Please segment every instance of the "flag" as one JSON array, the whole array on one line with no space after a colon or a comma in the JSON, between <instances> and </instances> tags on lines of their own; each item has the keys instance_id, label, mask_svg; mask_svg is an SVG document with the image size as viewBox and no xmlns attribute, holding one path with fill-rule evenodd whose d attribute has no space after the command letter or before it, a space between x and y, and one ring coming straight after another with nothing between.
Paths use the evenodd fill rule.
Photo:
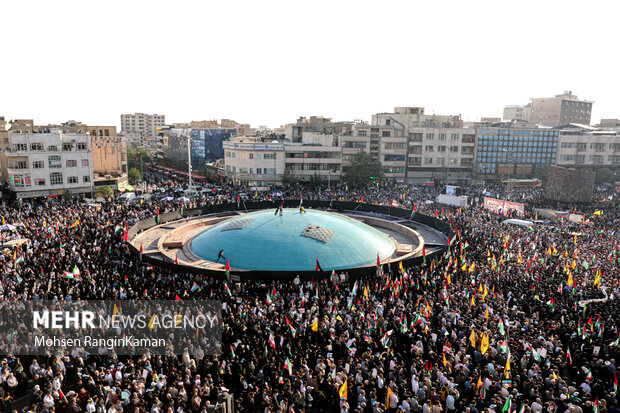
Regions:
<instances>
[{"instance_id":1,"label":"flag","mask_svg":"<svg viewBox=\"0 0 620 413\"><path fill-rule=\"evenodd\" d=\"M77 220L71 224L70 228L73 228L79 225L81 223L79 222L81 221Z\"/></svg>"},{"instance_id":2,"label":"flag","mask_svg":"<svg viewBox=\"0 0 620 413\"><path fill-rule=\"evenodd\" d=\"M142 261L143 247L142 243L141 242L139 253L140 254L139 257L140 261Z\"/></svg>"},{"instance_id":3,"label":"flag","mask_svg":"<svg viewBox=\"0 0 620 413\"><path fill-rule=\"evenodd\" d=\"M377 253L377 267L380 267L381 265L380 259L379 257L379 253Z\"/></svg>"},{"instance_id":4,"label":"flag","mask_svg":"<svg viewBox=\"0 0 620 413\"><path fill-rule=\"evenodd\" d=\"M448 340L446 338L446 341L443 347L443 352L451 353L451 346Z\"/></svg>"},{"instance_id":5,"label":"flag","mask_svg":"<svg viewBox=\"0 0 620 413\"><path fill-rule=\"evenodd\" d=\"M24 255L22 254L16 259L15 260L15 266L20 263L24 262Z\"/></svg>"},{"instance_id":6,"label":"flag","mask_svg":"<svg viewBox=\"0 0 620 413\"><path fill-rule=\"evenodd\" d=\"M488 351L489 345L489 339L488 334L483 333L481 341L481 351L483 355Z\"/></svg>"},{"instance_id":7,"label":"flag","mask_svg":"<svg viewBox=\"0 0 620 413\"><path fill-rule=\"evenodd\" d=\"M272 332L271 331L268 340L268 342L273 349L275 350L276 346L275 341L275 339Z\"/></svg>"},{"instance_id":8,"label":"flag","mask_svg":"<svg viewBox=\"0 0 620 413\"><path fill-rule=\"evenodd\" d=\"M385 410L388 410L390 408L389 404L390 396L394 393L388 385L386 401L385 406Z\"/></svg>"},{"instance_id":9,"label":"flag","mask_svg":"<svg viewBox=\"0 0 620 413\"><path fill-rule=\"evenodd\" d=\"M498 325L500 332L500 333L503 337L505 334L505 327L503 321L504 320L500 317L499 325Z\"/></svg>"},{"instance_id":10,"label":"flag","mask_svg":"<svg viewBox=\"0 0 620 413\"><path fill-rule=\"evenodd\" d=\"M200 288L198 284L194 281L190 291L193 293L200 290Z\"/></svg>"},{"instance_id":11,"label":"flag","mask_svg":"<svg viewBox=\"0 0 620 413\"><path fill-rule=\"evenodd\" d=\"M403 261L399 261L399 270L401 274L404 274L405 270L404 272L404 268L402 262Z\"/></svg>"},{"instance_id":12,"label":"flag","mask_svg":"<svg viewBox=\"0 0 620 413\"><path fill-rule=\"evenodd\" d=\"M177 266L179 264L178 257L178 253L175 253L175 258L174 262Z\"/></svg>"},{"instance_id":13,"label":"flag","mask_svg":"<svg viewBox=\"0 0 620 413\"><path fill-rule=\"evenodd\" d=\"M501 344L500 346L501 350L505 353L508 353L508 345L506 340L504 339Z\"/></svg>"},{"instance_id":14,"label":"flag","mask_svg":"<svg viewBox=\"0 0 620 413\"><path fill-rule=\"evenodd\" d=\"M180 296L179 295L175 293L175 299L176 301L180 301L182 300Z\"/></svg>"},{"instance_id":15,"label":"flag","mask_svg":"<svg viewBox=\"0 0 620 413\"><path fill-rule=\"evenodd\" d=\"M509 396L505 404L502 409L502 413L509 413L511 409L512 405L511 400L511 396Z\"/></svg>"},{"instance_id":16,"label":"flag","mask_svg":"<svg viewBox=\"0 0 620 413\"><path fill-rule=\"evenodd\" d=\"M598 405L598 397L597 397L594 402L593 407L593 413L599 413L600 411Z\"/></svg>"},{"instance_id":17,"label":"flag","mask_svg":"<svg viewBox=\"0 0 620 413\"><path fill-rule=\"evenodd\" d=\"M240 195L238 195L237 200L237 206L239 209L240 205Z\"/></svg>"},{"instance_id":18,"label":"flag","mask_svg":"<svg viewBox=\"0 0 620 413\"><path fill-rule=\"evenodd\" d=\"M113 316L117 315L119 313L119 309L116 304L114 304L113 309Z\"/></svg>"},{"instance_id":19,"label":"flag","mask_svg":"<svg viewBox=\"0 0 620 413\"><path fill-rule=\"evenodd\" d=\"M596 210L598 211L595 211L593 215L596 216L597 216L601 215L602 211L600 210Z\"/></svg>"},{"instance_id":20,"label":"flag","mask_svg":"<svg viewBox=\"0 0 620 413\"><path fill-rule=\"evenodd\" d=\"M313 332L317 332L318 330L318 319L317 319L311 324L311 328Z\"/></svg>"},{"instance_id":21,"label":"flag","mask_svg":"<svg viewBox=\"0 0 620 413\"><path fill-rule=\"evenodd\" d=\"M229 258L227 258L227 261L225 269L225 273L227 281L228 282L230 282L230 271Z\"/></svg>"},{"instance_id":22,"label":"flag","mask_svg":"<svg viewBox=\"0 0 620 413\"><path fill-rule=\"evenodd\" d=\"M19 285L20 284L22 283L22 279L19 274L17 274L16 279Z\"/></svg>"},{"instance_id":23,"label":"flag","mask_svg":"<svg viewBox=\"0 0 620 413\"><path fill-rule=\"evenodd\" d=\"M124 242L128 242L128 223L126 223L125 227L125 231L123 235L123 240Z\"/></svg>"},{"instance_id":24,"label":"flag","mask_svg":"<svg viewBox=\"0 0 620 413\"><path fill-rule=\"evenodd\" d=\"M447 360L445 356L445 353L441 354L443 355L443 364L445 368L447 365Z\"/></svg>"},{"instance_id":25,"label":"flag","mask_svg":"<svg viewBox=\"0 0 620 413\"><path fill-rule=\"evenodd\" d=\"M284 369L288 370L290 376L292 376L293 375L292 364L288 357L287 358L284 364Z\"/></svg>"},{"instance_id":26,"label":"flag","mask_svg":"<svg viewBox=\"0 0 620 413\"><path fill-rule=\"evenodd\" d=\"M511 369L510 362L510 358L508 355L504 371L505 373L505 378L509 378L509 373Z\"/></svg>"},{"instance_id":27,"label":"flag","mask_svg":"<svg viewBox=\"0 0 620 413\"><path fill-rule=\"evenodd\" d=\"M318 260L318 256L316 259L316 271L323 271L323 270L320 265Z\"/></svg>"},{"instance_id":28,"label":"flag","mask_svg":"<svg viewBox=\"0 0 620 413\"><path fill-rule=\"evenodd\" d=\"M476 339L475 330L472 329L469 339L472 346L472 347L476 347Z\"/></svg>"},{"instance_id":29,"label":"flag","mask_svg":"<svg viewBox=\"0 0 620 413\"><path fill-rule=\"evenodd\" d=\"M159 208L157 208L156 215L156 224L159 224L160 222L160 215Z\"/></svg>"},{"instance_id":30,"label":"flag","mask_svg":"<svg viewBox=\"0 0 620 413\"><path fill-rule=\"evenodd\" d=\"M570 348L567 348L566 356L567 360L571 366L573 364L572 359L571 353L570 352Z\"/></svg>"},{"instance_id":31,"label":"flag","mask_svg":"<svg viewBox=\"0 0 620 413\"><path fill-rule=\"evenodd\" d=\"M345 380L343 384L341 386L339 390L339 396L342 400L343 397L345 400L348 399L348 388L347 384L348 378L345 378Z\"/></svg>"}]
</instances>

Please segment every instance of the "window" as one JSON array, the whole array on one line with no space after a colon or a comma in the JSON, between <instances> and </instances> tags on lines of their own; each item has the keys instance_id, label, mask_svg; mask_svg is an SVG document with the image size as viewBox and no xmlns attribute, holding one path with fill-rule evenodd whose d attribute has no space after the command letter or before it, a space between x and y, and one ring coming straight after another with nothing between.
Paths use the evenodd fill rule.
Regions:
<instances>
[{"instance_id":1,"label":"window","mask_svg":"<svg viewBox=\"0 0 620 413\"><path fill-rule=\"evenodd\" d=\"M77 167L77 160L67 160L66 163L66 167Z\"/></svg>"},{"instance_id":2,"label":"window","mask_svg":"<svg viewBox=\"0 0 620 413\"><path fill-rule=\"evenodd\" d=\"M49 164L49 168L61 168L62 166L61 161L61 157L59 156L49 156L48 158Z\"/></svg>"},{"instance_id":3,"label":"window","mask_svg":"<svg viewBox=\"0 0 620 413\"><path fill-rule=\"evenodd\" d=\"M439 140L441 140L445 141L446 139L446 133L440 133L439 136Z\"/></svg>"},{"instance_id":4,"label":"window","mask_svg":"<svg viewBox=\"0 0 620 413\"><path fill-rule=\"evenodd\" d=\"M45 186L45 179L35 179L35 186Z\"/></svg>"},{"instance_id":5,"label":"window","mask_svg":"<svg viewBox=\"0 0 620 413\"><path fill-rule=\"evenodd\" d=\"M367 136L367 131L365 130L359 130L357 134L357 136L363 137Z\"/></svg>"},{"instance_id":6,"label":"window","mask_svg":"<svg viewBox=\"0 0 620 413\"><path fill-rule=\"evenodd\" d=\"M386 144L385 142L385 149L388 150L402 150L406 149L406 143L387 142Z\"/></svg>"},{"instance_id":7,"label":"window","mask_svg":"<svg viewBox=\"0 0 620 413\"><path fill-rule=\"evenodd\" d=\"M44 168L44 162L42 161L33 161L32 166L33 169L40 169Z\"/></svg>"},{"instance_id":8,"label":"window","mask_svg":"<svg viewBox=\"0 0 620 413\"><path fill-rule=\"evenodd\" d=\"M27 151L27 144L24 144L20 143L18 144L14 144L13 146L13 150L16 151Z\"/></svg>"},{"instance_id":9,"label":"window","mask_svg":"<svg viewBox=\"0 0 620 413\"><path fill-rule=\"evenodd\" d=\"M82 159L81 165L83 166L81 167L88 167L89 165L89 160L87 159Z\"/></svg>"},{"instance_id":10,"label":"window","mask_svg":"<svg viewBox=\"0 0 620 413\"><path fill-rule=\"evenodd\" d=\"M72 176L68 177L68 183L70 184L74 184L78 183L78 177L76 176Z\"/></svg>"},{"instance_id":11,"label":"window","mask_svg":"<svg viewBox=\"0 0 620 413\"><path fill-rule=\"evenodd\" d=\"M31 143L30 148L31 151L42 151L43 149L43 145L40 143Z\"/></svg>"},{"instance_id":12,"label":"window","mask_svg":"<svg viewBox=\"0 0 620 413\"><path fill-rule=\"evenodd\" d=\"M459 139L459 135L457 134L453 134L455 133L451 134L451 140L453 141L457 141Z\"/></svg>"},{"instance_id":13,"label":"window","mask_svg":"<svg viewBox=\"0 0 620 413\"><path fill-rule=\"evenodd\" d=\"M57 146L53 145L47 147L48 151L55 152L59 151L58 150Z\"/></svg>"},{"instance_id":14,"label":"window","mask_svg":"<svg viewBox=\"0 0 620 413\"><path fill-rule=\"evenodd\" d=\"M90 178L87 174L86 176L83 176L83 182L86 183L90 182Z\"/></svg>"},{"instance_id":15,"label":"window","mask_svg":"<svg viewBox=\"0 0 620 413\"><path fill-rule=\"evenodd\" d=\"M450 146L450 152L456 153L458 152L459 148L458 146Z\"/></svg>"},{"instance_id":16,"label":"window","mask_svg":"<svg viewBox=\"0 0 620 413\"><path fill-rule=\"evenodd\" d=\"M87 148L87 147L86 143L77 143L77 147L76 145L77 150L86 150Z\"/></svg>"},{"instance_id":17,"label":"window","mask_svg":"<svg viewBox=\"0 0 620 413\"><path fill-rule=\"evenodd\" d=\"M72 149L72 144L70 143L63 143L62 146L62 150L65 151L71 151Z\"/></svg>"},{"instance_id":18,"label":"window","mask_svg":"<svg viewBox=\"0 0 620 413\"><path fill-rule=\"evenodd\" d=\"M443 158L437 158L437 163L440 165L445 165L445 159Z\"/></svg>"},{"instance_id":19,"label":"window","mask_svg":"<svg viewBox=\"0 0 620 413\"><path fill-rule=\"evenodd\" d=\"M394 155L386 154L388 155L384 155L384 161L388 162L393 161L405 161L405 155Z\"/></svg>"},{"instance_id":20,"label":"window","mask_svg":"<svg viewBox=\"0 0 620 413\"><path fill-rule=\"evenodd\" d=\"M63 183L63 180L62 173L58 172L53 172L55 173L50 173L50 184L53 185L59 185Z\"/></svg>"},{"instance_id":21,"label":"window","mask_svg":"<svg viewBox=\"0 0 620 413\"><path fill-rule=\"evenodd\" d=\"M433 158L425 157L424 159L424 163L427 164L432 164L433 162Z\"/></svg>"},{"instance_id":22,"label":"window","mask_svg":"<svg viewBox=\"0 0 620 413\"><path fill-rule=\"evenodd\" d=\"M391 131L382 131L382 137L390 137L391 135Z\"/></svg>"},{"instance_id":23,"label":"window","mask_svg":"<svg viewBox=\"0 0 620 413\"><path fill-rule=\"evenodd\" d=\"M433 152L434 150L434 146L432 145L426 145L425 147L425 151L429 152Z\"/></svg>"},{"instance_id":24,"label":"window","mask_svg":"<svg viewBox=\"0 0 620 413\"><path fill-rule=\"evenodd\" d=\"M432 133L426 133L425 138L427 140L433 140L434 138L434 134Z\"/></svg>"},{"instance_id":25,"label":"window","mask_svg":"<svg viewBox=\"0 0 620 413\"><path fill-rule=\"evenodd\" d=\"M366 142L360 141L348 141L343 143L343 148L350 148L365 149L366 147Z\"/></svg>"},{"instance_id":26,"label":"window","mask_svg":"<svg viewBox=\"0 0 620 413\"><path fill-rule=\"evenodd\" d=\"M267 160L275 160L276 158L276 154L274 153L265 153L263 158Z\"/></svg>"},{"instance_id":27,"label":"window","mask_svg":"<svg viewBox=\"0 0 620 413\"><path fill-rule=\"evenodd\" d=\"M256 171L257 174L262 174L262 168L257 168Z\"/></svg>"},{"instance_id":28,"label":"window","mask_svg":"<svg viewBox=\"0 0 620 413\"><path fill-rule=\"evenodd\" d=\"M446 152L447 147L445 146L440 145L439 147L438 145L438 151L441 152Z\"/></svg>"},{"instance_id":29,"label":"window","mask_svg":"<svg viewBox=\"0 0 620 413\"><path fill-rule=\"evenodd\" d=\"M254 154L253 153L249 153L249 159L254 159Z\"/></svg>"}]
</instances>

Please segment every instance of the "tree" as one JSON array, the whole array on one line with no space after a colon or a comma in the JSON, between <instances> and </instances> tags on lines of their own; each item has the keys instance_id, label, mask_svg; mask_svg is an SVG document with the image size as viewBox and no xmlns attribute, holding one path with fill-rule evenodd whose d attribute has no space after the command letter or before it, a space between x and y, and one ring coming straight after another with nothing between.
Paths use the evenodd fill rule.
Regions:
<instances>
[{"instance_id":1,"label":"tree","mask_svg":"<svg viewBox=\"0 0 620 413\"><path fill-rule=\"evenodd\" d=\"M286 168L281 178L282 182L282 184L288 187L292 187L297 185L298 181L298 180L293 174L291 169L290 168Z\"/></svg>"},{"instance_id":2,"label":"tree","mask_svg":"<svg viewBox=\"0 0 620 413\"><path fill-rule=\"evenodd\" d=\"M100 186L96 188L95 192L95 196L98 197L106 198L112 195L113 191L110 186L106 185L102 186Z\"/></svg>"},{"instance_id":3,"label":"tree","mask_svg":"<svg viewBox=\"0 0 620 413\"><path fill-rule=\"evenodd\" d=\"M128 166L131 170L131 168L141 168L141 162L147 162L151 160L151 154L145 149L137 149L128 148L127 151Z\"/></svg>"},{"instance_id":4,"label":"tree","mask_svg":"<svg viewBox=\"0 0 620 413\"><path fill-rule=\"evenodd\" d=\"M352 187L357 187L367 185L370 181L371 177L380 181L383 176L382 168L379 162L371 157L369 154L361 150L354 156L344 178L345 182Z\"/></svg>"},{"instance_id":5,"label":"tree","mask_svg":"<svg viewBox=\"0 0 620 413\"><path fill-rule=\"evenodd\" d=\"M615 175L616 175L610 168L606 167L601 167L603 168L599 168L596 172L595 178L595 182L598 184L605 183L613 183L615 180Z\"/></svg>"},{"instance_id":6,"label":"tree","mask_svg":"<svg viewBox=\"0 0 620 413\"><path fill-rule=\"evenodd\" d=\"M141 179L142 179L142 175L139 169L135 168L130 168L128 172L128 176L131 182L134 183L135 183Z\"/></svg>"}]
</instances>

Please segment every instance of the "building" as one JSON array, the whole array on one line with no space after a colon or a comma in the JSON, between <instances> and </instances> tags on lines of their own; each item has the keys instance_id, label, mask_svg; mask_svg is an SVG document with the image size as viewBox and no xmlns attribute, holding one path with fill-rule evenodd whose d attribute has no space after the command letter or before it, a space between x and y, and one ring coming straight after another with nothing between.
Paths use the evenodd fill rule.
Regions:
<instances>
[{"instance_id":1,"label":"building","mask_svg":"<svg viewBox=\"0 0 620 413\"><path fill-rule=\"evenodd\" d=\"M531 109L530 122L547 126L555 127L571 123L576 123L589 125L591 120L591 114L593 102L579 99L569 91L551 98L531 98Z\"/></svg>"},{"instance_id":2,"label":"building","mask_svg":"<svg viewBox=\"0 0 620 413\"><path fill-rule=\"evenodd\" d=\"M480 178L493 179L498 179L520 177L531 177L544 170L546 166L555 164L556 160L559 131L547 128L540 128L520 122L513 123L481 124L477 127L475 151L475 172Z\"/></svg>"},{"instance_id":3,"label":"building","mask_svg":"<svg viewBox=\"0 0 620 413\"><path fill-rule=\"evenodd\" d=\"M502 119L505 121L520 120L528 122L530 121L531 113L531 102L526 105L511 105L504 107Z\"/></svg>"},{"instance_id":4,"label":"building","mask_svg":"<svg viewBox=\"0 0 620 413\"><path fill-rule=\"evenodd\" d=\"M281 178L285 168L284 142L263 142L259 137L232 137L223 143L224 154L224 163L225 175L237 183L244 183L253 186L263 186L266 184L282 184Z\"/></svg>"},{"instance_id":5,"label":"building","mask_svg":"<svg viewBox=\"0 0 620 413\"><path fill-rule=\"evenodd\" d=\"M475 139L475 130L465 127L460 115L426 115L424 107L396 107L392 113L379 113L372 116L371 128L384 127L392 128L391 136L399 138L395 140L383 135L388 132L380 129L380 139L379 146L384 151L382 164L389 160L397 160L393 166L399 173L394 177L397 182L403 176L398 168L405 167L406 171L404 177L407 182L420 184L432 180L441 180L447 183L465 184L470 180L473 167ZM406 150L399 149L389 153L387 148L402 148L402 143L406 143ZM406 157L406 163L401 161L403 152Z\"/></svg>"},{"instance_id":6,"label":"building","mask_svg":"<svg viewBox=\"0 0 620 413\"><path fill-rule=\"evenodd\" d=\"M583 125L568 125L559 130L557 156L557 166L570 167L578 169L596 169L602 167L609 167L613 169L620 167L620 132L616 131L603 130L596 128Z\"/></svg>"},{"instance_id":7,"label":"building","mask_svg":"<svg viewBox=\"0 0 620 413\"><path fill-rule=\"evenodd\" d=\"M300 117L296 123L286 124L284 128L285 139L292 142L301 142L304 132L310 132L329 135L330 134L340 135L346 133L352 127L353 123L351 122L332 122L332 118L326 118L322 116L312 116L308 118Z\"/></svg>"},{"instance_id":8,"label":"building","mask_svg":"<svg viewBox=\"0 0 620 413\"><path fill-rule=\"evenodd\" d=\"M94 187L108 185L114 190L124 191L125 186L129 185L128 173L127 147L122 137L117 135L115 126L87 126L87 130L89 134L91 143L93 165Z\"/></svg>"},{"instance_id":9,"label":"building","mask_svg":"<svg viewBox=\"0 0 620 413\"><path fill-rule=\"evenodd\" d=\"M231 137L236 136L236 129L219 128L212 128L198 129L192 128L191 135L191 157L193 168L198 169L204 169L206 163L214 162L224 157L223 142Z\"/></svg>"},{"instance_id":10,"label":"building","mask_svg":"<svg viewBox=\"0 0 620 413\"><path fill-rule=\"evenodd\" d=\"M3 175L7 177L8 188L18 199L38 197L45 197L67 193L73 196L81 196L91 195L93 191L93 175L91 146L90 135L83 133L64 133L59 129L43 129L42 133L32 131L33 127L30 123L29 130L21 131L11 131L8 135L8 146L4 152L5 158L2 163Z\"/></svg>"},{"instance_id":11,"label":"building","mask_svg":"<svg viewBox=\"0 0 620 413\"><path fill-rule=\"evenodd\" d=\"M309 182L315 179L328 183L339 181L341 177L341 149L338 136L305 132L301 142L275 141L266 140L260 137L233 137L223 143L225 153L224 160L225 174L236 182L248 184L254 186L262 186L266 184L282 184L282 177L286 172L301 181Z\"/></svg>"},{"instance_id":12,"label":"building","mask_svg":"<svg viewBox=\"0 0 620 413\"><path fill-rule=\"evenodd\" d=\"M152 115L141 113L137 113L133 114L121 114L121 130L123 134L128 133L136 133L140 134L148 140L156 140L157 132L157 128L165 126L165 116L156 114Z\"/></svg>"}]
</instances>

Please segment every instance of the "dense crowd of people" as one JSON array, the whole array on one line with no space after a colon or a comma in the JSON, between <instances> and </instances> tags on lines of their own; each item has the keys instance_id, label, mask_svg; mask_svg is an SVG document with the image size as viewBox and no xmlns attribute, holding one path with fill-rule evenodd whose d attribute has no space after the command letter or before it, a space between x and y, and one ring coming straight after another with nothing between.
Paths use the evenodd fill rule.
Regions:
<instances>
[{"instance_id":1,"label":"dense crowd of people","mask_svg":"<svg viewBox=\"0 0 620 413\"><path fill-rule=\"evenodd\" d=\"M428 258L424 265L401 269L384 266L372 274L353 280L342 274L310 281L234 283L175 272L140 262L122 243L123 227L180 206L174 201L149 200L129 203L116 200L94 204L57 199L27 204L4 204L2 221L17 227L0 233L3 246L0 291L1 300L114 300L137 299L174 300L178 291L187 291L192 299L224 301L221 355L190 354L162 356L147 354L131 357L86 353L78 348L68 348L65 353L34 357L6 354L12 338L0 337L0 350L7 356L0 361L0 402L7 413L25 399L29 411L109 412L205 412L230 394L238 412L535 412L618 412L619 300L618 232L620 216L619 196L611 191L597 193L592 204L578 206L585 217L584 222L556 221L529 228L501 224L504 218L483 210L479 201L484 191L526 204L526 215L533 216L533 207L548 206L540 189L465 188L473 203L466 208L452 208L435 204L436 189L407 186L350 191L340 187L319 191L307 188L281 189L281 198L361 200L375 204L393 204L445 219L457 233L454 243L443 254ZM253 193L246 188L223 185L220 198L191 200L191 207L217 202L236 202L240 192L257 199L267 199L271 194ZM81 276L67 279L61 275L77 266ZM553 204L571 210L576 206ZM156 183L168 190L170 183Z\"/></svg>"}]
</instances>

